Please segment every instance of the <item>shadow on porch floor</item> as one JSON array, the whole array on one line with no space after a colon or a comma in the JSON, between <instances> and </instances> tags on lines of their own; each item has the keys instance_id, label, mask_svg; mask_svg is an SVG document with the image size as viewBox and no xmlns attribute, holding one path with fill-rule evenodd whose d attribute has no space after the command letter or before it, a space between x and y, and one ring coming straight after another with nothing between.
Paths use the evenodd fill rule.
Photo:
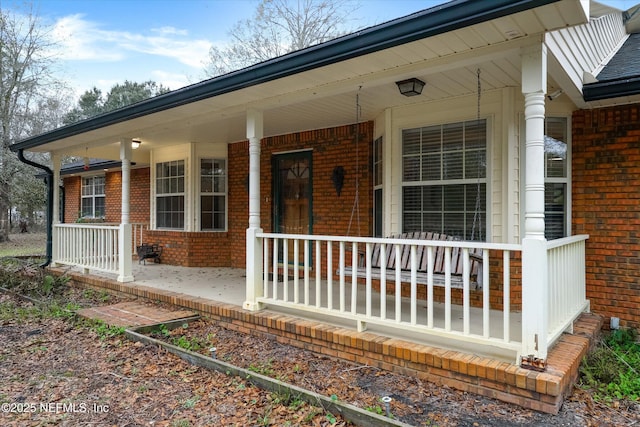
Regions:
<instances>
[{"instance_id":1,"label":"shadow on porch floor","mask_svg":"<svg viewBox=\"0 0 640 427\"><path fill-rule=\"evenodd\" d=\"M225 268L191 268L154 264L136 265L133 272L136 281L129 283L120 283L105 274L82 274L71 269L56 268L52 270L59 274L66 272L76 285L110 290L126 295L169 303L198 312L222 323L228 328L251 334L267 334L275 336L279 343L303 348L319 353L426 379L435 383L517 404L521 406L549 413L557 413L577 378L579 365L602 325L602 320L598 315L584 314L575 322L573 334L564 334L549 353L545 373L527 370L506 361L481 355L471 349L465 351L448 348L430 343L418 342L410 336L387 331L372 330L357 332L354 325L343 324L324 318L304 318L292 312L286 313L279 309L250 312L242 309L245 292L244 270Z\"/></svg>"}]
</instances>

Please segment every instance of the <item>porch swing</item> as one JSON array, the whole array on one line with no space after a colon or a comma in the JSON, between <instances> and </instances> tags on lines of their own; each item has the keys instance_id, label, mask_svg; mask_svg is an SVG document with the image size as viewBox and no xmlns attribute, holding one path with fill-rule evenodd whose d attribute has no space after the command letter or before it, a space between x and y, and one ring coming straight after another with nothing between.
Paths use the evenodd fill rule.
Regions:
<instances>
[{"instance_id":1,"label":"porch swing","mask_svg":"<svg viewBox=\"0 0 640 427\"><path fill-rule=\"evenodd\" d=\"M448 250L443 246L436 246L433 250L433 286L446 286L446 265L445 258L450 256L450 270L449 281L451 288L463 289L464 285L464 260L462 247L454 247ZM382 269L385 269L385 277L393 277L396 269L396 251L387 248L383 260L382 253L382 243L375 243L371 249L370 274L371 279L380 279L382 275ZM477 241L483 241L481 204L482 200L481 169L484 158L479 151L476 158L477 171L476 176L476 193L473 220L469 240L474 241L477 233ZM468 250L470 265L470 275L469 282L476 290L481 289L483 284L483 257L482 250L472 248ZM387 237L392 239L415 240L449 241L460 240L444 233L418 231L394 234ZM411 245L400 245L400 251L398 259L400 263L400 282L408 282L412 281L411 250ZM417 245L417 261L416 284L428 284L427 258L428 246ZM481 88L480 69L477 68L477 94L476 129L479 144L482 137L480 131L481 120L480 116ZM356 173L356 193L347 235L350 234L354 213L357 219L359 232L359 196L358 173ZM366 254L359 254L356 275L361 278L367 278L366 261ZM356 98L356 126L358 126L360 117L359 94ZM346 267L345 274L352 274L352 267ZM356 155L358 152L358 132L356 132ZM358 169L358 156L355 163Z\"/></svg>"}]
</instances>

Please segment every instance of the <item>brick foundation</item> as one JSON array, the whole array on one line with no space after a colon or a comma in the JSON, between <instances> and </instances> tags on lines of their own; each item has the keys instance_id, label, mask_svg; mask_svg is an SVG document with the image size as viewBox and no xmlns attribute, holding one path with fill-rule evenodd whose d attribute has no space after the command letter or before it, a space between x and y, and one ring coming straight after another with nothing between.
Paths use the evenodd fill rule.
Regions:
<instances>
[{"instance_id":1,"label":"brick foundation","mask_svg":"<svg viewBox=\"0 0 640 427\"><path fill-rule=\"evenodd\" d=\"M547 372L537 372L524 369L512 364L485 357L423 345L385 336L329 325L313 320L307 320L267 310L256 312L246 311L237 306L140 285L125 284L99 277L66 272L75 286L105 289L123 295L164 302L196 311L219 322L229 329L248 334L273 336L280 343L306 349L313 352L424 379L437 384L519 405L523 407L554 414L558 412L565 397L570 394L578 375L579 364L602 327L602 317L585 313L574 323L574 334L563 334L558 343L549 351ZM61 274L62 270L53 269Z\"/></svg>"}]
</instances>

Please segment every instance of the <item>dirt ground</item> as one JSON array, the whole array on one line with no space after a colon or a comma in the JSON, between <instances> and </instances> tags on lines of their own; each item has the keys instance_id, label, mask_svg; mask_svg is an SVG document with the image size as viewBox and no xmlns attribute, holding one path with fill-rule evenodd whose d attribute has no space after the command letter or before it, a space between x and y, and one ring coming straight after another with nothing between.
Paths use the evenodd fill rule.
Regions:
<instances>
[{"instance_id":1,"label":"dirt ground","mask_svg":"<svg viewBox=\"0 0 640 427\"><path fill-rule=\"evenodd\" d=\"M238 378L192 366L155 346L147 346L129 341L123 335L111 336L104 330L84 326L63 318L41 318L29 303L0 293L0 343L0 426L173 426L177 427L198 426L304 425L317 426L333 425L344 426L345 422L317 407L280 395L261 390ZM10 310L14 312L14 319L7 319Z\"/></svg>"},{"instance_id":2,"label":"dirt ground","mask_svg":"<svg viewBox=\"0 0 640 427\"><path fill-rule=\"evenodd\" d=\"M240 379L194 367L157 347L128 341L122 334L111 338L104 330L92 328L70 319L39 316L31 304L0 293L0 426L79 426L191 426L308 425L312 426L347 425L342 420L289 396L280 396L260 390ZM525 410L516 406L434 385L427 382L333 359L279 344L274 339L238 334L207 320L201 320L182 328L156 335L175 343L180 342L206 353L211 345L217 347L217 357L228 362L341 400L380 414L386 413L382 397L391 396L390 413L398 419L415 426L618 426L640 424L640 407L636 404L621 403L615 408L596 403L588 392L578 389L556 416ZM72 299L82 305L113 303L117 298L74 291Z\"/></svg>"}]
</instances>

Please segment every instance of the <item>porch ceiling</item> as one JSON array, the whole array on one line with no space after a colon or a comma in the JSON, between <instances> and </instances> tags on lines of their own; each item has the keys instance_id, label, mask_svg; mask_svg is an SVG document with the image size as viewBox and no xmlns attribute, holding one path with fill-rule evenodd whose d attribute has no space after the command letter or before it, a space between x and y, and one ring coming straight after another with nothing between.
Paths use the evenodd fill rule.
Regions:
<instances>
[{"instance_id":1,"label":"porch ceiling","mask_svg":"<svg viewBox=\"0 0 640 427\"><path fill-rule=\"evenodd\" d=\"M480 68L483 92L505 87L519 87L521 78L520 49L525 46L541 43L543 32L586 22L585 12L580 0L563 0L557 2L366 54L199 100L144 115L55 140L29 149L35 151L48 151L109 159L119 159L119 141L123 138L140 137L143 146L134 152L134 162L148 162L150 149L191 142L208 143L216 142L229 143L245 139L245 115L248 108L264 111L264 132L267 136L352 123L356 121L356 95L359 94L361 109L360 121L372 120L385 109L415 103L475 94L477 89L476 70ZM394 82L416 76L427 83L422 95L408 98L399 94ZM198 85L178 90L187 93Z\"/></svg>"}]
</instances>

